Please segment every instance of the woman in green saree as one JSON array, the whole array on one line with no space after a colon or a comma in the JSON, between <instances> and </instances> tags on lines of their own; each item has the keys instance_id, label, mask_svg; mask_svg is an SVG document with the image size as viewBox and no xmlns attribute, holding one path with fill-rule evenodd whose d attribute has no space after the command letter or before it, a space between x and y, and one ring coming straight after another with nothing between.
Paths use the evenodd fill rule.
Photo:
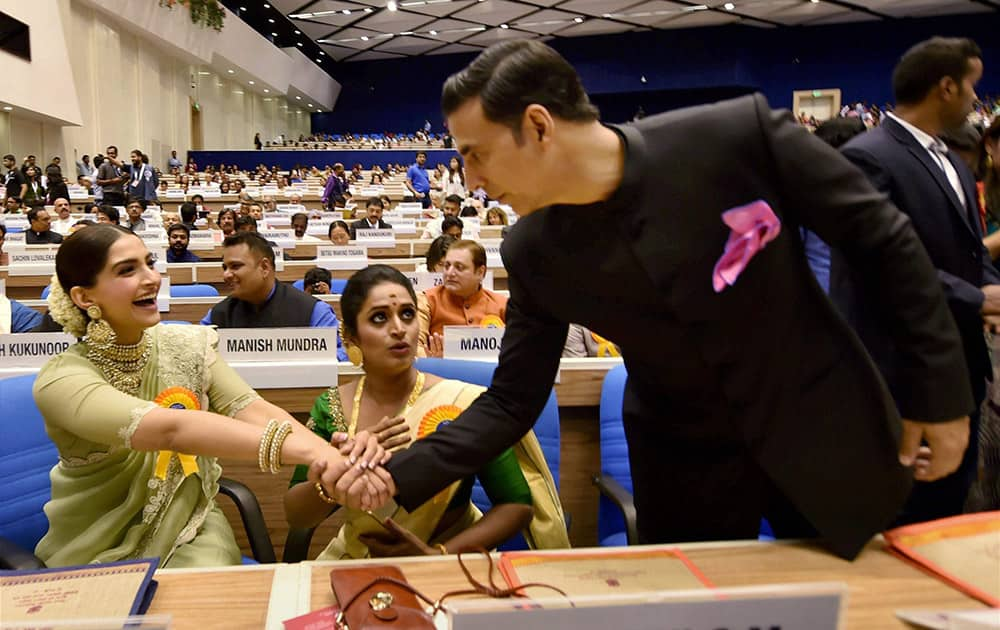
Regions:
<instances>
[{"instance_id":1,"label":"woman in green saree","mask_svg":"<svg viewBox=\"0 0 1000 630\"><path fill-rule=\"evenodd\" d=\"M112 225L94 225L78 231L64 241L56 256L56 272L48 298L51 316L81 341L48 362L39 373L33 394L61 458L51 473L51 500L44 506L50 529L36 547L36 555L53 567L157 556L165 567L211 566L240 563L240 553L228 522L214 501L221 472L216 456L258 462L261 469L276 473L281 464L318 464L330 479L368 484L367 496L373 505L389 489L376 466L387 456L375 439L364 435L347 458L274 405L263 400L216 355L217 336L213 329L197 326L160 326L156 300L161 278L144 243L129 231Z\"/></svg>"},{"instance_id":2,"label":"woman in green saree","mask_svg":"<svg viewBox=\"0 0 1000 630\"><path fill-rule=\"evenodd\" d=\"M373 265L352 275L341 298L343 337L353 361L363 363L364 375L358 381L329 389L315 401L308 426L322 438L349 448L358 431L369 430L389 449L403 448L413 439L419 439L434 431L439 424L454 420L485 388L420 372L415 367L419 330L416 295L406 277L387 265ZM472 477L456 482L411 513L391 501L373 513L349 508L343 526L318 560L453 553L480 548L494 548L522 529L533 547L552 548L569 547L563 515L552 477L533 432L476 474L493 505L484 516L471 504ZM315 527L335 509L334 490L317 481L318 466L298 466L285 499L286 518L293 527Z\"/></svg>"}]
</instances>

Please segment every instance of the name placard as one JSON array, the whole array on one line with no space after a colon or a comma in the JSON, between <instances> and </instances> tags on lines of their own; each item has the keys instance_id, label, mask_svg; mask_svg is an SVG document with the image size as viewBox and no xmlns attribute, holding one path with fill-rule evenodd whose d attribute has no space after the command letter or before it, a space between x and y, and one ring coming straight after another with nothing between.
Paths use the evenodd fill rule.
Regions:
<instances>
[{"instance_id":1,"label":"name placard","mask_svg":"<svg viewBox=\"0 0 1000 630\"><path fill-rule=\"evenodd\" d=\"M415 234L417 230L416 224L416 220L411 218L407 219L401 218L396 218L391 223L393 232L399 234Z\"/></svg>"},{"instance_id":2,"label":"name placard","mask_svg":"<svg viewBox=\"0 0 1000 630\"><path fill-rule=\"evenodd\" d=\"M68 190L70 200L85 200L90 196L86 189L80 188L72 188Z\"/></svg>"},{"instance_id":3,"label":"name placard","mask_svg":"<svg viewBox=\"0 0 1000 630\"><path fill-rule=\"evenodd\" d=\"M337 328L231 328L219 330L219 355L228 362L305 361L337 361Z\"/></svg>"},{"instance_id":4,"label":"name placard","mask_svg":"<svg viewBox=\"0 0 1000 630\"><path fill-rule=\"evenodd\" d=\"M259 230L258 233L261 237L267 240L272 241L280 247L291 249L297 245L293 230L271 229Z\"/></svg>"},{"instance_id":5,"label":"name placard","mask_svg":"<svg viewBox=\"0 0 1000 630\"><path fill-rule=\"evenodd\" d=\"M29 222L26 216L22 215L8 215L3 218L3 222L8 230L15 229L27 230L29 226Z\"/></svg>"},{"instance_id":6,"label":"name placard","mask_svg":"<svg viewBox=\"0 0 1000 630\"><path fill-rule=\"evenodd\" d=\"M0 360L4 367L41 367L52 357L63 352L76 342L72 336L64 333L53 332L51 333L25 333L0 335Z\"/></svg>"},{"instance_id":7,"label":"name placard","mask_svg":"<svg viewBox=\"0 0 1000 630\"><path fill-rule=\"evenodd\" d=\"M39 275L47 275L55 272L55 261L57 248L44 248L9 252L9 263L8 274L12 276Z\"/></svg>"},{"instance_id":8,"label":"name placard","mask_svg":"<svg viewBox=\"0 0 1000 630\"><path fill-rule=\"evenodd\" d=\"M502 268L503 264L500 252L500 243L494 244L484 244L484 248L486 252L487 262L487 268Z\"/></svg>"},{"instance_id":9,"label":"name placard","mask_svg":"<svg viewBox=\"0 0 1000 630\"><path fill-rule=\"evenodd\" d=\"M169 276L167 276L167 248L165 244L155 243L157 244L147 244L147 247L154 260L154 269L163 275L162 281L169 282Z\"/></svg>"},{"instance_id":10,"label":"name placard","mask_svg":"<svg viewBox=\"0 0 1000 630\"><path fill-rule=\"evenodd\" d=\"M317 246L316 265L329 270L348 270L363 269L369 265L367 248L359 245L350 245L346 246Z\"/></svg>"},{"instance_id":11,"label":"name placard","mask_svg":"<svg viewBox=\"0 0 1000 630\"><path fill-rule=\"evenodd\" d=\"M356 232L356 239L358 243L372 247L394 247L396 243L394 229L358 229Z\"/></svg>"},{"instance_id":12,"label":"name placard","mask_svg":"<svg viewBox=\"0 0 1000 630\"><path fill-rule=\"evenodd\" d=\"M147 246L150 249L160 246L166 246L166 236L164 231L157 229L146 229L135 233Z\"/></svg>"},{"instance_id":13,"label":"name placard","mask_svg":"<svg viewBox=\"0 0 1000 630\"><path fill-rule=\"evenodd\" d=\"M444 358L463 359L494 360L498 357L505 328L501 328L470 326L444 326Z\"/></svg>"},{"instance_id":14,"label":"name placard","mask_svg":"<svg viewBox=\"0 0 1000 630\"><path fill-rule=\"evenodd\" d=\"M185 191L180 188L168 188L165 192L164 196L169 199L183 199L185 196Z\"/></svg>"},{"instance_id":15,"label":"name placard","mask_svg":"<svg viewBox=\"0 0 1000 630\"><path fill-rule=\"evenodd\" d=\"M276 208L279 212L288 213L306 212L306 206L299 204L277 204Z\"/></svg>"},{"instance_id":16,"label":"name placard","mask_svg":"<svg viewBox=\"0 0 1000 630\"><path fill-rule=\"evenodd\" d=\"M5 239L5 244L9 250L16 249L23 249L26 245L26 233L22 231L20 232L7 232Z\"/></svg>"},{"instance_id":17,"label":"name placard","mask_svg":"<svg viewBox=\"0 0 1000 630\"><path fill-rule=\"evenodd\" d=\"M443 284L443 274L430 272L403 272L403 275L409 279L415 291L420 292Z\"/></svg>"},{"instance_id":18,"label":"name placard","mask_svg":"<svg viewBox=\"0 0 1000 630\"><path fill-rule=\"evenodd\" d=\"M213 230L194 230L190 232L188 248L192 250L209 250L214 248L217 243Z\"/></svg>"},{"instance_id":19,"label":"name placard","mask_svg":"<svg viewBox=\"0 0 1000 630\"><path fill-rule=\"evenodd\" d=\"M264 219L268 226L276 226L280 225L287 226L291 225L291 215L280 212L276 212L272 213L264 213Z\"/></svg>"},{"instance_id":20,"label":"name placard","mask_svg":"<svg viewBox=\"0 0 1000 630\"><path fill-rule=\"evenodd\" d=\"M220 198L222 195L220 191L217 187L213 187L205 190L202 196L206 199L216 198Z\"/></svg>"}]
</instances>

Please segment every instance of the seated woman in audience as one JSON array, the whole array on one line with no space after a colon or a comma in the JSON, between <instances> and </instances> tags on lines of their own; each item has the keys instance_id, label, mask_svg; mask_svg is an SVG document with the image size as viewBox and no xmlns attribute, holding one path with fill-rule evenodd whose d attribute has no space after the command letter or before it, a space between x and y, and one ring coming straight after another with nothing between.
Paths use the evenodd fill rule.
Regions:
<instances>
[{"instance_id":1,"label":"seated woman in audience","mask_svg":"<svg viewBox=\"0 0 1000 630\"><path fill-rule=\"evenodd\" d=\"M445 197L452 195L458 195L464 199L467 195L464 168L461 160L458 156L454 156L450 159L447 172L444 179L444 186L443 193Z\"/></svg>"},{"instance_id":2,"label":"seated woman in audience","mask_svg":"<svg viewBox=\"0 0 1000 630\"><path fill-rule=\"evenodd\" d=\"M61 459L51 472L51 499L44 508L50 527L35 551L50 567L117 561L130 558L159 557L161 567L213 566L240 563L240 553L227 520L214 501L221 472L216 456L258 463L264 471L276 472L281 465L319 463L342 471L348 468L342 455L277 407L263 400L216 355L217 336L213 329L195 326L160 326L155 300L161 282L149 251L138 237L117 226L95 225L73 234L59 248L48 302L51 316L66 332L82 340L45 364L34 385L34 397ZM364 433L360 438L367 462L384 460L385 452ZM361 483L368 483L382 473L372 472Z\"/></svg>"},{"instance_id":3,"label":"seated woman in audience","mask_svg":"<svg viewBox=\"0 0 1000 630\"><path fill-rule=\"evenodd\" d=\"M235 211L231 209L224 209L219 211L216 222L217 227L221 230L224 236L229 236L235 232L235 225L237 216Z\"/></svg>"},{"instance_id":4,"label":"seated woman in audience","mask_svg":"<svg viewBox=\"0 0 1000 630\"><path fill-rule=\"evenodd\" d=\"M468 205L462 208L460 212L460 217L479 217L479 212L474 206Z\"/></svg>"},{"instance_id":5,"label":"seated woman in audience","mask_svg":"<svg viewBox=\"0 0 1000 630\"><path fill-rule=\"evenodd\" d=\"M443 272L445 255L452 244L459 240L449 234L442 234L431 242L425 255L425 262L417 265L415 272L422 272L439 273Z\"/></svg>"},{"instance_id":6,"label":"seated woman in audience","mask_svg":"<svg viewBox=\"0 0 1000 630\"><path fill-rule=\"evenodd\" d=\"M190 185L190 178L187 174L183 174L178 178L177 182L179 187L186 193Z\"/></svg>"},{"instance_id":7,"label":"seated woman in audience","mask_svg":"<svg viewBox=\"0 0 1000 630\"><path fill-rule=\"evenodd\" d=\"M120 213L116 207L109 205L100 205L96 210L96 219L97 223L119 225L120 223Z\"/></svg>"},{"instance_id":8,"label":"seated woman in audience","mask_svg":"<svg viewBox=\"0 0 1000 630\"><path fill-rule=\"evenodd\" d=\"M486 219L487 225L497 225L504 226L508 225L508 219L506 213L499 208L494 207L487 210L486 215Z\"/></svg>"},{"instance_id":9,"label":"seated woman in audience","mask_svg":"<svg viewBox=\"0 0 1000 630\"><path fill-rule=\"evenodd\" d=\"M230 194L230 183L227 181L222 181L219 185L219 190L220 194Z\"/></svg>"},{"instance_id":10,"label":"seated woman in audience","mask_svg":"<svg viewBox=\"0 0 1000 630\"><path fill-rule=\"evenodd\" d=\"M373 172L371 176L370 183L371 186L382 186L383 182L382 175L377 172Z\"/></svg>"},{"instance_id":11,"label":"seated woman in audience","mask_svg":"<svg viewBox=\"0 0 1000 630\"><path fill-rule=\"evenodd\" d=\"M415 365L418 331L416 296L407 278L388 265L373 265L352 275L341 297L343 336L353 358L363 366L364 374L359 381L329 389L315 401L307 426L324 440L340 444L365 428L382 438L383 448L398 449L433 432L439 423L451 421L485 390L481 387L418 372ZM453 553L480 548L493 548L524 528L529 543L538 548L568 547L564 519L552 478L533 432L529 432L519 443L485 466L477 475L494 507L483 516L471 503L472 478L461 479L411 513L391 501L376 514L386 520L387 529L363 511L347 510L340 531L318 558L337 559ZM327 517L334 506L327 486L300 482L316 477L306 466L297 467L285 500L286 517L293 527L313 527Z\"/></svg>"},{"instance_id":12,"label":"seated woman in audience","mask_svg":"<svg viewBox=\"0 0 1000 630\"><path fill-rule=\"evenodd\" d=\"M328 229L328 238L334 245L345 246L349 244L350 236L350 229L348 224L344 221L340 220L336 220L331 223Z\"/></svg>"}]
</instances>

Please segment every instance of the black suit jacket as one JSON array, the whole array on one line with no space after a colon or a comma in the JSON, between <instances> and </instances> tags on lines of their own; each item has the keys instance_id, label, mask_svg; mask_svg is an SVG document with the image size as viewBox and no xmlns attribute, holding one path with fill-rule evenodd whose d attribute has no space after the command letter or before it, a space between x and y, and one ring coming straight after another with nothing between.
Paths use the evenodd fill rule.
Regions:
<instances>
[{"instance_id":1,"label":"black suit jacket","mask_svg":"<svg viewBox=\"0 0 1000 630\"><path fill-rule=\"evenodd\" d=\"M605 205L544 208L518 221L500 250L510 277L507 327L493 384L458 420L395 455L389 464L403 506L412 510L446 483L474 471L527 431L543 406L557 371L568 322L579 323L620 344L630 374L624 406L654 423L691 420L691 410L723 417L762 469L839 554L850 558L893 519L909 492L912 477L898 462L899 419L883 381L860 343L815 282L806 261L798 229L802 225L845 252L878 280L901 342L913 349L910 375L928 419L963 415L967 400L956 405L952 392L967 379L960 343L932 267L909 222L843 157L794 123L791 114L772 112L761 95L649 117L618 129L626 145L625 175L619 189ZM781 234L755 256L734 285L716 294L711 275L730 233L720 216L727 210L762 198L782 221ZM605 206L620 218L615 224L605 222Z\"/></svg>"},{"instance_id":2,"label":"black suit jacket","mask_svg":"<svg viewBox=\"0 0 1000 630\"><path fill-rule=\"evenodd\" d=\"M377 228L371 228L366 217L354 222L350 226L350 236L351 240L355 240L357 238L356 234L358 229L390 229L392 228L391 224L386 223L384 220L380 219Z\"/></svg>"},{"instance_id":3,"label":"black suit jacket","mask_svg":"<svg viewBox=\"0 0 1000 630\"><path fill-rule=\"evenodd\" d=\"M941 168L912 134L889 117L879 128L857 137L842 148L844 155L863 170L878 190L886 194L895 205L909 217L934 266L952 315L962 337L968 371L975 387L965 386L965 390L974 391L974 401L958 416L970 413L983 394L985 380L992 376L992 366L983 335L980 311L984 298L979 286L1000 283L1000 277L982 243L975 179L965 164L952 151L946 155L960 176L966 202L964 207ZM920 410L912 405L906 357L900 356L909 349L897 346L891 332L891 319L875 296L878 289L865 281L865 271L852 269L835 254L831 277L831 295L857 331L880 367L900 405L904 418Z\"/></svg>"}]
</instances>

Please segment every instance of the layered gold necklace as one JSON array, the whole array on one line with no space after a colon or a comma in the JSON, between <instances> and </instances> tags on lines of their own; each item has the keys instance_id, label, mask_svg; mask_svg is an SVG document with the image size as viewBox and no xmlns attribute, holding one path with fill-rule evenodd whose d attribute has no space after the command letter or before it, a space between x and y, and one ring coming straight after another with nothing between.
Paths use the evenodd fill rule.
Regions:
<instances>
[{"instance_id":1,"label":"layered gold necklace","mask_svg":"<svg viewBox=\"0 0 1000 630\"><path fill-rule=\"evenodd\" d=\"M151 339L145 330L139 342L132 345L122 345L114 343L96 343L92 341L87 341L87 357L93 364L97 366L110 384L118 390L131 395L136 395L141 383L141 373L148 361L150 353Z\"/></svg>"},{"instance_id":2,"label":"layered gold necklace","mask_svg":"<svg viewBox=\"0 0 1000 630\"><path fill-rule=\"evenodd\" d=\"M353 438L356 433L360 411L361 403L366 377L362 376L358 383L356 391L354 395L350 424L348 428L348 436ZM398 415L403 416L412 408L423 389L425 381L425 374L418 371L414 387L410 394L404 407Z\"/></svg>"}]
</instances>

